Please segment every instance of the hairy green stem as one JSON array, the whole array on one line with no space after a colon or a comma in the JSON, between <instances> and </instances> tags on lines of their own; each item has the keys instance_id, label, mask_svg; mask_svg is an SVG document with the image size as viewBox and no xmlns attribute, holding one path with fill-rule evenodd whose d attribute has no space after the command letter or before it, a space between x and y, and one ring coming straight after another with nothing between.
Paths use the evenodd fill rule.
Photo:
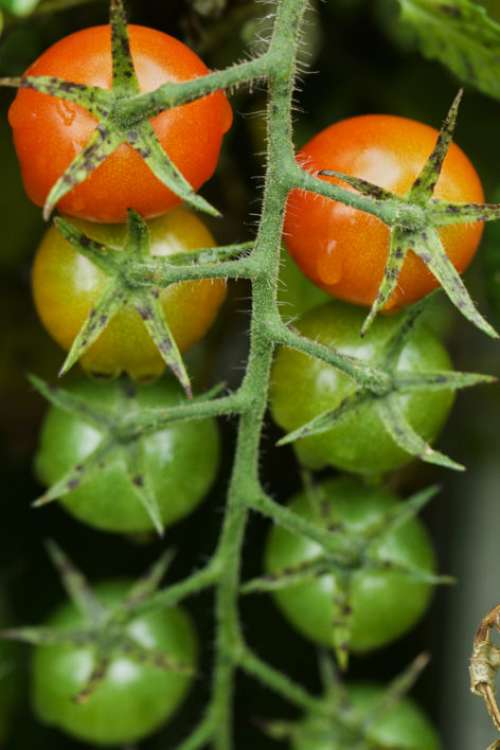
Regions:
<instances>
[{"instance_id":1,"label":"hairy green stem","mask_svg":"<svg viewBox=\"0 0 500 750\"><path fill-rule=\"evenodd\" d=\"M136 617L143 612L147 612L157 609L163 609L175 606L185 599L217 584L221 567L218 560L214 558L203 568L178 583L155 593L134 606L131 610L131 616Z\"/></svg>"},{"instance_id":2,"label":"hairy green stem","mask_svg":"<svg viewBox=\"0 0 500 750\"><path fill-rule=\"evenodd\" d=\"M264 685L271 688L277 693L290 702L303 710L318 712L322 707L322 703L312 696L303 688L299 685L295 683L288 677L272 667L258 657L249 649L245 648L240 658L240 665L243 670L254 677Z\"/></svg>"},{"instance_id":3,"label":"hairy green stem","mask_svg":"<svg viewBox=\"0 0 500 750\"><path fill-rule=\"evenodd\" d=\"M350 377L361 386L377 394L385 394L391 387L391 380L387 372L370 367L360 360L350 357L320 343L301 335L284 324L277 313L268 322L269 332L275 342L299 351L330 364Z\"/></svg>"},{"instance_id":4,"label":"hairy green stem","mask_svg":"<svg viewBox=\"0 0 500 750\"><path fill-rule=\"evenodd\" d=\"M343 566L351 563L356 555L357 551L352 549L352 543L342 534L336 534L312 521L279 504L263 493L261 493L250 500L250 507L255 511L271 519L279 526L293 533L307 538L317 543L329 556L334 561Z\"/></svg>"},{"instance_id":5,"label":"hairy green stem","mask_svg":"<svg viewBox=\"0 0 500 750\"><path fill-rule=\"evenodd\" d=\"M152 92L141 94L121 102L117 107L117 111L128 128L137 121L153 117L170 108L184 104L216 91L239 86L245 83L251 83L267 77L270 66L269 53L238 64L231 67L180 83L167 83Z\"/></svg>"},{"instance_id":6,"label":"hairy green stem","mask_svg":"<svg viewBox=\"0 0 500 750\"><path fill-rule=\"evenodd\" d=\"M247 399L240 420L234 465L228 497L227 509L218 551L224 563L216 598L217 634L217 655L214 673L213 696L215 750L229 750L232 746L232 710L235 671L243 647L238 607L242 550L248 513L248 501L260 486L259 469L259 452L262 429L267 406L270 375L275 342L268 334L267 320L277 309L277 292L282 232L288 185L280 167L293 155L291 124L290 117L295 77L295 64L300 24L305 8L305 0L284 0L279 6L269 53L275 62L268 72L268 163L261 219L253 256L258 264L258 274L252 283L252 307L250 351L246 374L241 388Z\"/></svg>"}]
</instances>

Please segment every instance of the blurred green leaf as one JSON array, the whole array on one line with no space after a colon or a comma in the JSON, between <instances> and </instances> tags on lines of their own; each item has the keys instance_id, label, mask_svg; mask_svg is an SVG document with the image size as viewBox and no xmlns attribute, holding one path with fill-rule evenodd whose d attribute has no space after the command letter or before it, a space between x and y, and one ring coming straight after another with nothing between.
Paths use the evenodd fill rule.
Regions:
<instances>
[{"instance_id":1,"label":"blurred green leaf","mask_svg":"<svg viewBox=\"0 0 500 750\"><path fill-rule=\"evenodd\" d=\"M500 44L500 25L491 19L481 5L471 0L444 0L440 2L433 0L399 0L402 22L412 28L417 38L421 51L428 57L439 60L453 71L459 78L492 97L500 99L500 59L498 55Z\"/></svg>"}]
</instances>

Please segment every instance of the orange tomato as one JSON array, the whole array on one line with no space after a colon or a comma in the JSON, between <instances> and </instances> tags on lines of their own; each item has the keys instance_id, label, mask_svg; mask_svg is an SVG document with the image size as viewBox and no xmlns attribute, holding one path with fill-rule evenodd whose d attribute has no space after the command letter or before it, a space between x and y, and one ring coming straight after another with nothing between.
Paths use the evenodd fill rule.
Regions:
<instances>
[{"instance_id":1,"label":"orange tomato","mask_svg":"<svg viewBox=\"0 0 500 750\"><path fill-rule=\"evenodd\" d=\"M96 120L82 107L32 90L22 89L18 93L8 113L27 194L36 204L42 206L50 190L88 141L96 127ZM128 208L133 208L146 218L160 215L181 201L155 177L140 155L127 144L123 144L80 185L71 191L58 205L62 213L99 222L125 222ZM223 136L232 123L232 111L226 96L220 91L198 100L166 111L151 121L163 148L193 187L197 189L212 176L217 164ZM112 78L111 38L109 25L82 30L64 38L48 49L25 73L31 76L46 75L60 77L68 81L110 89ZM207 74L208 70L202 60L183 43L166 34L141 26L129 26L132 54L141 90L147 93L168 82L180 82Z\"/></svg>"},{"instance_id":2,"label":"orange tomato","mask_svg":"<svg viewBox=\"0 0 500 750\"><path fill-rule=\"evenodd\" d=\"M372 305L382 280L388 252L389 230L380 220L373 216L340 203L302 190L293 190L289 197L285 225L285 239L288 250L302 270L314 283L335 297L360 305ZM297 158L309 172L316 173L326 168L364 179L402 196L410 189L432 151L439 133L435 129L413 120L389 115L367 115L344 120L325 129L310 140L299 153ZM434 193L435 197L452 202L484 202L484 194L478 174L464 152L453 143L447 155ZM437 281L419 258L411 252L406 256L396 287L385 309L396 309L416 301L438 286ZM447 254L461 273L466 269L476 253L482 234L482 223L449 225L439 231ZM325 180L348 187L337 179L321 176Z\"/></svg>"},{"instance_id":3,"label":"orange tomato","mask_svg":"<svg viewBox=\"0 0 500 750\"><path fill-rule=\"evenodd\" d=\"M107 276L67 242L53 225L45 234L35 257L32 280L35 305L45 327L50 334L64 349L69 350L75 338L107 284ZM103 332L82 358L81 363L85 370L97 375L113 377L125 372L137 380L147 381L162 374L165 364L137 311L128 307L121 310L112 318ZM225 281L216 279L172 284L160 292L160 299L168 324L180 350L185 351L202 338L212 324L227 292ZM215 240L195 213L180 207L149 222L152 255L165 256L214 246ZM126 226L89 223L79 220L74 222L78 228L93 239L117 249L124 246Z\"/></svg>"}]
</instances>

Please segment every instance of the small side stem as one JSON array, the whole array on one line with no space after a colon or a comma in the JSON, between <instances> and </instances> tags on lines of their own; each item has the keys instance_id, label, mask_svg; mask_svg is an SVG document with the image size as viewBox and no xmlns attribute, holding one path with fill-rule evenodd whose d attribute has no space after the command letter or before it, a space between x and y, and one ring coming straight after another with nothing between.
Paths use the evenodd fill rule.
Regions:
<instances>
[{"instance_id":1,"label":"small side stem","mask_svg":"<svg viewBox=\"0 0 500 750\"><path fill-rule=\"evenodd\" d=\"M237 64L231 67L180 83L168 83L149 93L139 95L124 101L119 105L120 116L128 127L136 121L141 121L145 118L154 117L167 109L187 103L216 91L236 87L246 83L251 83L267 77L271 62L267 53L254 59Z\"/></svg>"},{"instance_id":2,"label":"small side stem","mask_svg":"<svg viewBox=\"0 0 500 750\"><path fill-rule=\"evenodd\" d=\"M245 648L241 655L239 664L243 670L284 698L305 711L316 712L321 711L322 704L299 685L295 683L287 676L275 669L255 655L250 649Z\"/></svg>"},{"instance_id":3,"label":"small side stem","mask_svg":"<svg viewBox=\"0 0 500 750\"><path fill-rule=\"evenodd\" d=\"M250 500L249 505L253 510L271 519L278 525L297 535L307 538L319 544L330 557L340 565L349 565L353 559L352 543L342 534L336 534L279 504L263 493L261 493Z\"/></svg>"},{"instance_id":4,"label":"small side stem","mask_svg":"<svg viewBox=\"0 0 500 750\"><path fill-rule=\"evenodd\" d=\"M383 370L379 370L369 366L360 360L344 355L332 348L324 345L319 342L304 336L285 325L280 318L274 317L268 322L270 334L275 342L291 348L330 364L351 378L358 384L377 394L384 394L391 386L390 378Z\"/></svg>"},{"instance_id":5,"label":"small side stem","mask_svg":"<svg viewBox=\"0 0 500 750\"><path fill-rule=\"evenodd\" d=\"M217 583L220 573L220 566L218 560L214 558L208 565L200 570L195 572L187 578L162 590L157 592L131 609L131 614L134 618L143 612L147 612L157 609L164 609L175 606L185 599L215 585Z\"/></svg>"}]
</instances>

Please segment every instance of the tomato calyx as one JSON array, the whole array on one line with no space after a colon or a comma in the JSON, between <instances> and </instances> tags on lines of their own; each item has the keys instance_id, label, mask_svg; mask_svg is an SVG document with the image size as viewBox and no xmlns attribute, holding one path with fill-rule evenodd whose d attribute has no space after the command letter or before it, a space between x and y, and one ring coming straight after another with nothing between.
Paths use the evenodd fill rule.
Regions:
<instances>
[{"instance_id":1,"label":"tomato calyx","mask_svg":"<svg viewBox=\"0 0 500 750\"><path fill-rule=\"evenodd\" d=\"M182 386L188 397L192 397L191 383L180 352L170 329L159 300L160 289L154 283L149 285L145 282L135 281L129 271L134 262L151 258L149 229L137 212L130 210L128 216L128 236L123 250L115 250L93 240L78 230L68 221L57 218L55 224L65 239L99 268L104 271L110 280L100 298L92 309L74 341L60 372L62 376L76 363L97 339L117 312L125 307L132 307L137 311L163 359L170 368Z\"/></svg>"},{"instance_id":2,"label":"tomato calyx","mask_svg":"<svg viewBox=\"0 0 500 750\"><path fill-rule=\"evenodd\" d=\"M324 693L318 704L317 712L312 711L301 721L270 721L260 722L261 729L271 738L278 740L291 740L293 745L311 749L319 744L322 748L328 742L339 750L355 748L359 750L394 750L394 745L382 743L373 736L375 726L381 718L395 708L411 690L429 662L429 656L425 652L414 659L412 663L385 688L369 711L361 713L353 703L348 688L341 680L328 656L324 653L320 658L320 668Z\"/></svg>"},{"instance_id":3,"label":"tomato calyx","mask_svg":"<svg viewBox=\"0 0 500 750\"><path fill-rule=\"evenodd\" d=\"M433 197L454 133L459 107L463 92L459 91L442 126L433 151L407 194L402 197L364 180L331 170L322 170L319 176L332 177L345 182L358 192L381 205L392 205L392 209L387 216L382 211L380 217L390 230L389 250L382 281L375 299L361 330L362 336L366 333L379 311L383 309L389 301L397 285L399 276L408 253L413 252L427 267L443 288L450 299L463 315L481 330L493 338L498 338L498 334L477 310L458 272L446 252L438 232L439 228L452 224L494 220L500 218L500 206L496 204L453 204Z\"/></svg>"},{"instance_id":4,"label":"tomato calyx","mask_svg":"<svg viewBox=\"0 0 500 750\"><path fill-rule=\"evenodd\" d=\"M471 692L483 698L488 712L496 729L500 732L500 710L495 695L495 677L500 668L500 648L492 642L492 632L495 630L500 633L500 604L489 612L482 621L475 636L470 664L470 674ZM494 750L500 746L500 740L490 746L489 750Z\"/></svg>"},{"instance_id":5,"label":"tomato calyx","mask_svg":"<svg viewBox=\"0 0 500 750\"><path fill-rule=\"evenodd\" d=\"M136 400L136 389L130 381L122 380L121 397L113 409L100 407L81 397L59 388L48 385L38 378L31 376L31 384L55 407L76 416L95 427L102 434L102 439L85 460L71 468L61 479L54 484L34 503L34 507L41 507L65 496L89 482L119 459L123 462L125 472L138 501L142 504L158 534L162 536L164 532L164 525L155 491L148 478L144 440L146 436L159 432L174 422L196 417L196 407L209 402L220 392L222 386L217 386L210 391L186 404L181 403L170 408L141 410ZM191 407L192 414L186 410L186 406Z\"/></svg>"},{"instance_id":6,"label":"tomato calyx","mask_svg":"<svg viewBox=\"0 0 500 750\"><path fill-rule=\"evenodd\" d=\"M86 578L54 542L47 544L49 554L70 599L82 615L83 621L80 627L73 629L50 627L24 627L1 631L0 636L6 639L20 641L38 646L62 645L91 648L94 653L93 669L84 687L73 699L78 703L86 703L105 679L113 661L117 658L123 657L134 661L141 665L150 666L163 670L184 673L192 673L192 667L179 662L165 653L142 645L128 632L127 627L133 620L137 609L146 598L156 592L170 564L173 554L166 552L137 583L132 586L124 600L116 608L105 607L96 597Z\"/></svg>"},{"instance_id":7,"label":"tomato calyx","mask_svg":"<svg viewBox=\"0 0 500 750\"><path fill-rule=\"evenodd\" d=\"M332 410L324 412L279 440L277 446L283 446L312 435L317 435L328 431L340 420L369 403L373 403L386 429L394 441L402 450L426 462L454 470L463 471L465 467L433 448L415 431L406 418L400 397L415 391L455 390L495 382L496 378L487 375L449 371L417 372L398 370L398 361L410 333L419 320L426 304L425 300L411 308L403 317L399 328L386 344L385 350L379 360L373 363L375 370L385 372L387 377L385 387L370 388L356 383L351 394L347 396L339 406Z\"/></svg>"},{"instance_id":8,"label":"tomato calyx","mask_svg":"<svg viewBox=\"0 0 500 750\"><path fill-rule=\"evenodd\" d=\"M243 243L179 253L169 256L153 256L150 231L147 224L136 211L128 210L127 236L124 245L119 248L103 244L88 236L68 220L58 217L53 224L70 245L106 275L108 282L99 298L90 311L74 341L59 374L64 375L88 350L103 332L113 317L126 307L136 310L163 359L183 388L188 398L192 397L191 382L181 354L171 330L160 299L160 292L173 284L211 278L223 279L248 275L252 259L247 253L253 247L253 243Z\"/></svg>"},{"instance_id":9,"label":"tomato calyx","mask_svg":"<svg viewBox=\"0 0 500 750\"><path fill-rule=\"evenodd\" d=\"M317 524L330 534L329 546L317 542L318 551L314 556L295 565L249 581L242 588L242 594L274 592L330 575L335 576L335 590L332 597L332 646L335 650L339 666L343 670L347 669L352 635L353 608L352 603L352 589L355 578L360 572L395 571L402 573L412 581L434 585L451 583L454 579L418 569L386 556L381 547L397 529L419 513L436 496L437 487L430 487L416 494L401 504L392 507L362 531L349 529L344 524L332 523L330 517L330 505L320 485L310 485L305 488Z\"/></svg>"},{"instance_id":10,"label":"tomato calyx","mask_svg":"<svg viewBox=\"0 0 500 750\"><path fill-rule=\"evenodd\" d=\"M44 206L44 217L47 221L60 200L82 182L122 144L127 144L139 153L157 179L183 200L199 210L214 216L220 216L219 212L193 190L190 184L162 148L150 121L133 102L134 98L139 97L140 89L131 53L126 16L122 0L111 0L110 19L112 38L112 55L113 77L111 90L75 83L53 76L33 76L0 79L0 86L31 89L79 105L85 109L97 120L98 124L91 137L50 191ZM123 117L121 106L127 102L127 115ZM170 106L162 106L159 111L166 111Z\"/></svg>"}]
</instances>

